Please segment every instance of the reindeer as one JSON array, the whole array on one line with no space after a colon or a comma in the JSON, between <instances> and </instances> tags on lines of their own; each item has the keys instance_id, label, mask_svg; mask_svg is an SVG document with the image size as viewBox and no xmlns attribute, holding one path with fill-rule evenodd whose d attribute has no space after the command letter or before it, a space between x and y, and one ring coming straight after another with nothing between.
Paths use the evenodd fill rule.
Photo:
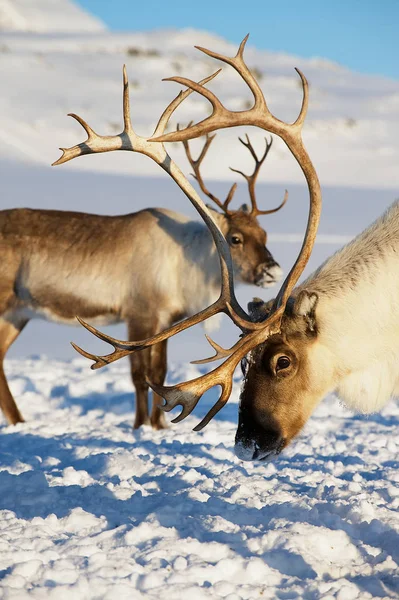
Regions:
<instances>
[{"instance_id":1,"label":"reindeer","mask_svg":"<svg viewBox=\"0 0 399 600\"><path fill-rule=\"evenodd\" d=\"M217 298L220 285L220 275L217 251L207 227L184 216L167 210L153 208L134 213L115 217L59 211L20 209L0 211L0 405L8 421L13 424L23 420L8 387L3 368L3 359L8 349L31 318L41 318L67 324L76 324L75 314L102 324L126 321L130 338L139 339L156 334L176 321L205 307ZM260 169L270 150L272 141L267 142L262 158L258 157L248 137L242 141L256 162L252 175L242 174L248 182L251 210L245 205L235 211L229 207L237 185L232 186L225 201L221 201L206 188L199 168L215 136L207 136L198 159L194 159L186 141L184 146L195 176L203 193L212 200L221 211L212 210L213 217L226 237L232 253L235 273L237 280L268 288L280 279L282 271L266 247L267 236L256 217L276 212L283 206L287 198L275 210L258 210L255 192L255 183ZM166 427L164 415L155 401L150 419L148 412L148 379L161 385L165 377L167 364L166 341L130 357L132 378L136 391L136 409L135 428L151 423L154 428ZM163 133L170 115L166 110L156 132Z\"/></svg>"},{"instance_id":2,"label":"reindeer","mask_svg":"<svg viewBox=\"0 0 399 600\"><path fill-rule=\"evenodd\" d=\"M186 194L197 209L213 234L220 258L222 279L219 299L205 310L150 338L137 341L120 341L104 334L80 319L81 324L96 336L114 347L114 352L103 356L91 354L76 346L77 351L94 362L92 369L98 369L123 357L150 347L218 313L226 313L242 332L240 339L228 350L207 338L216 353L212 357L195 362L202 363L225 359L218 367L193 380L168 387L150 383L153 390L164 399L163 410L169 411L180 405L183 410L172 422L179 422L191 413L204 393L213 386L221 386L221 396L194 430L201 430L228 401L232 387L232 375L240 362L245 376L240 398L239 419L235 442L236 455L244 460L267 460L279 454L301 430L316 406L328 392L335 391L352 408L366 413L380 409L390 397L399 394L399 321L398 284L395 275L399 267L399 200L387 212L353 241L330 258L300 286L295 286L307 263L314 244L321 211L321 192L317 174L302 142L301 133L308 107L308 84L304 75L296 68L302 82L303 98L299 116L293 124L284 123L272 115L257 81L245 63L243 54L248 35L242 42L236 55L231 58L203 48L197 48L208 55L232 66L247 84L254 98L253 107L240 112L228 110L212 92L202 84L179 76L171 79L204 96L212 105L212 115L186 129L153 136L150 142L164 152L163 142L184 141L227 127L253 125L280 136L296 159L304 174L308 185L310 202L308 221L303 244L296 260L275 299L267 303L257 299L249 305L247 314L238 303L234 293L232 265L227 242L216 234L213 218L193 199L191 190L186 188ZM62 161L84 154L86 147L81 145L64 151ZM92 152L102 142L105 150L109 142L92 140Z\"/></svg>"},{"instance_id":3,"label":"reindeer","mask_svg":"<svg viewBox=\"0 0 399 600\"><path fill-rule=\"evenodd\" d=\"M240 409L235 448L237 456L245 460L266 460L278 454L300 431L319 402L332 390L351 409L364 413L376 412L382 408L392 396L399 396L399 285L394 275L399 269L399 201L396 201L384 214L351 242L332 256L293 291L286 305L279 332L252 350L243 364L245 380L240 399ZM254 318L267 320L272 305L256 300L250 308Z\"/></svg>"}]
</instances>

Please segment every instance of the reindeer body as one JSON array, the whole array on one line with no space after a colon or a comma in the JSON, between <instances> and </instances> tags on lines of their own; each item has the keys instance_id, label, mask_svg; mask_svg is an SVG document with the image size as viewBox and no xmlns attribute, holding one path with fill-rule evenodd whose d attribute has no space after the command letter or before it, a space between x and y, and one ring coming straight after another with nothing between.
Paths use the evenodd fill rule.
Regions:
<instances>
[{"instance_id":1,"label":"reindeer body","mask_svg":"<svg viewBox=\"0 0 399 600\"><path fill-rule=\"evenodd\" d=\"M352 409L365 413L379 411L392 396L399 395L399 241L399 201L396 201L381 217L355 239L332 256L292 293L283 318L280 331L251 353L241 398L240 415L236 438L236 452L239 457L248 460L269 458L281 451L301 429L315 407L328 393L334 391ZM278 362L281 358L283 367L278 368Z\"/></svg>"},{"instance_id":2,"label":"reindeer body","mask_svg":"<svg viewBox=\"0 0 399 600\"><path fill-rule=\"evenodd\" d=\"M122 216L103 216L83 213L43 210L19 209L0 211L0 404L10 423L23 420L8 389L2 365L7 349L30 319L39 318L66 324L77 324L76 315L95 323L106 324L126 321L131 339L142 339L155 334L187 315L192 315L217 299L220 291L220 268L218 255L208 228L204 224L168 210L154 208ZM131 358L132 375L137 394L136 427L148 421L148 379L162 384L166 373L166 341ZM264 246L265 232L258 227L263 234L263 252L254 257L252 278L267 262L270 276L280 277L281 270ZM154 407L151 420L154 427L165 427L164 414ZM213 211L226 236L231 227L226 216ZM249 281L245 260L237 260L237 276L241 273L240 268L244 267L243 278ZM243 213L241 220L247 220Z\"/></svg>"},{"instance_id":3,"label":"reindeer body","mask_svg":"<svg viewBox=\"0 0 399 600\"><path fill-rule=\"evenodd\" d=\"M220 279L218 258L209 232L205 226L174 212L161 209L149 209L128 215L112 217L70 212L17 209L0 212L0 241L2 249L1 263L2 279L6 279L12 286L2 310L8 318L40 318L61 323L76 324L76 313L97 323L110 324L126 320L136 311L157 312L157 306L162 305L161 327L185 314L194 312L216 298L220 288ZM11 246L13 254L11 261L6 260Z\"/></svg>"},{"instance_id":4,"label":"reindeer body","mask_svg":"<svg viewBox=\"0 0 399 600\"><path fill-rule=\"evenodd\" d=\"M320 368L330 373L331 380L330 389L335 389L338 395L349 407L364 413L378 411L394 394L399 392L399 280L397 276L399 272L399 201L396 201L380 218L350 243L330 258L297 289L316 293L318 297L316 313L318 331L317 345L328 360L317 361L316 357L312 362L320 362ZM315 348L315 355L320 351Z\"/></svg>"}]
</instances>

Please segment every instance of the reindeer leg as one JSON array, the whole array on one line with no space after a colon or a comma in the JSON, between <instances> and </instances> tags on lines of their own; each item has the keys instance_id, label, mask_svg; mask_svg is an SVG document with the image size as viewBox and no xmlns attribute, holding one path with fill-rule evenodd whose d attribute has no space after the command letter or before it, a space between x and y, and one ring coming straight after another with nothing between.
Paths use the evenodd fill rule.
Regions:
<instances>
[{"instance_id":1,"label":"reindeer leg","mask_svg":"<svg viewBox=\"0 0 399 600\"><path fill-rule=\"evenodd\" d=\"M28 321L15 324L0 317L0 406L9 424L14 424L25 421L19 411L8 385L4 370L3 362L8 349L18 336Z\"/></svg>"},{"instance_id":2,"label":"reindeer leg","mask_svg":"<svg viewBox=\"0 0 399 600\"><path fill-rule=\"evenodd\" d=\"M137 429L143 425L151 425L148 406L148 395L149 387L146 380L150 370L151 352L151 348L147 348L139 352L129 355L131 370L131 374L136 393L136 414L133 429ZM129 339L142 339L152 334L152 330L143 327L143 323L139 323L131 320L128 324Z\"/></svg>"},{"instance_id":3,"label":"reindeer leg","mask_svg":"<svg viewBox=\"0 0 399 600\"><path fill-rule=\"evenodd\" d=\"M143 351L129 356L131 367L131 373L133 382L136 392L136 412L134 425L134 429L138 429L141 425L150 425L150 421L148 407L148 395L149 387L146 380L146 373L148 369L150 361L150 349L144 349Z\"/></svg>"},{"instance_id":4,"label":"reindeer leg","mask_svg":"<svg viewBox=\"0 0 399 600\"><path fill-rule=\"evenodd\" d=\"M165 380L167 369L167 339L151 347L151 373L149 377L150 381L155 383L157 385L163 385ZM158 407L163 404L163 399L153 391L153 400L151 416L151 424L153 428L158 430L168 428L168 425L166 420L164 411L163 411Z\"/></svg>"}]
</instances>

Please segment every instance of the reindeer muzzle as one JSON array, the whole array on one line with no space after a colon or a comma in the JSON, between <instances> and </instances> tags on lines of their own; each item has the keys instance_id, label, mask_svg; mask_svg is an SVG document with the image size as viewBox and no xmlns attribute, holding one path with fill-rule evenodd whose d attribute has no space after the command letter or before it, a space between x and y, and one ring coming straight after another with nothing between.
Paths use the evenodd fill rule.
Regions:
<instances>
[{"instance_id":1,"label":"reindeer muzzle","mask_svg":"<svg viewBox=\"0 0 399 600\"><path fill-rule=\"evenodd\" d=\"M235 438L235 443L234 450L237 457L242 460L247 461L268 461L273 459L281 452L285 445L285 441L280 432L272 430L267 430L254 423L253 419L249 419L248 424L242 417L242 413L240 413L239 422Z\"/></svg>"},{"instance_id":2,"label":"reindeer muzzle","mask_svg":"<svg viewBox=\"0 0 399 600\"><path fill-rule=\"evenodd\" d=\"M254 283L258 286L264 288L271 287L277 283L282 279L283 273L282 269L275 261L266 263L258 267Z\"/></svg>"}]
</instances>

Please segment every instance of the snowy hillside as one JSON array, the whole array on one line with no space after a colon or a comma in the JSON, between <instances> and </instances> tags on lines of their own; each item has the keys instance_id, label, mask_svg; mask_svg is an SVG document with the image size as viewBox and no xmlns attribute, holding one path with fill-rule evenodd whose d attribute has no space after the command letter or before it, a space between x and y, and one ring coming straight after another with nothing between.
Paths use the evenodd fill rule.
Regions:
<instances>
[{"instance_id":1,"label":"snowy hillside","mask_svg":"<svg viewBox=\"0 0 399 600\"><path fill-rule=\"evenodd\" d=\"M163 109L179 90L177 84L160 81L165 77L178 74L200 79L216 70L220 65L193 48L194 43L233 55L237 46L206 32L187 30L143 33L38 34L26 33L3 33L0 48L0 73L2 84L2 96L0 102L0 156L48 165L59 156L57 148L83 141L85 133L65 115L70 111L80 114L100 133L113 134L121 130L121 66L126 62L130 78L132 119L138 134L149 135ZM361 75L322 59L309 60L287 55L256 50L249 42L245 58L257 76L273 112L282 119L295 120L301 103L301 92L294 66L303 70L310 82L310 107L304 134L310 154L314 160L323 184L397 188L397 168L399 153L399 82L382 77ZM218 179L233 178L228 166L250 169L251 161L245 150L236 140L240 130L221 132L204 164L204 175ZM148 159L124 153L104 156L86 157L62 168L142 174L159 176L160 170ZM278 139L260 176L263 181L300 182L303 176L283 144ZM240 110L251 100L248 91L230 67L224 67L222 72L211 85L228 107ZM177 120L186 123L192 119L200 119L208 113L207 103L193 95L182 105L170 124L175 128ZM181 165L186 166L184 155L178 144L171 151ZM252 131L253 138L259 148L263 143L264 132ZM78 18L76 27L85 21Z\"/></svg>"},{"instance_id":2,"label":"snowy hillside","mask_svg":"<svg viewBox=\"0 0 399 600\"><path fill-rule=\"evenodd\" d=\"M10 31L19 32L23 31L38 32L97 32L105 29L105 25L100 20L84 11L73 2L69 0L0 0L0 31Z\"/></svg>"}]
</instances>

